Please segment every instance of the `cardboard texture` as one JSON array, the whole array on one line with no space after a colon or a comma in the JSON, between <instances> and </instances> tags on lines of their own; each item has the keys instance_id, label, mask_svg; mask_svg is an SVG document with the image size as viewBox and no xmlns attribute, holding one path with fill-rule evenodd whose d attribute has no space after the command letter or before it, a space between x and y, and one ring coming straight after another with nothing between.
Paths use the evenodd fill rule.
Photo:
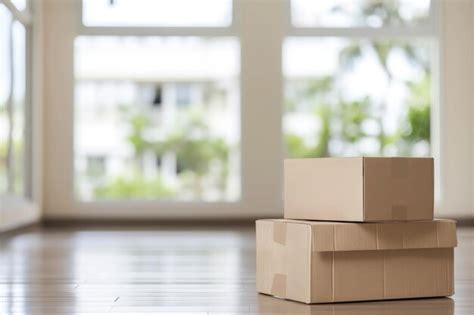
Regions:
<instances>
[{"instance_id":1,"label":"cardboard texture","mask_svg":"<svg viewBox=\"0 0 474 315\"><path fill-rule=\"evenodd\" d=\"M256 221L257 255L257 292L306 303L318 303L427 297L448 296L454 294L453 273L453 249L457 244L455 221L442 220L411 222L377 223L354 223L287 220L260 220Z\"/></svg>"},{"instance_id":2,"label":"cardboard texture","mask_svg":"<svg viewBox=\"0 0 474 315\"><path fill-rule=\"evenodd\" d=\"M291 219L341 221L369 222L382 221L415 220L433 220L434 195L433 158L378 158L358 157L356 158L325 158L303 159L286 159L284 165L284 218Z\"/></svg>"}]
</instances>

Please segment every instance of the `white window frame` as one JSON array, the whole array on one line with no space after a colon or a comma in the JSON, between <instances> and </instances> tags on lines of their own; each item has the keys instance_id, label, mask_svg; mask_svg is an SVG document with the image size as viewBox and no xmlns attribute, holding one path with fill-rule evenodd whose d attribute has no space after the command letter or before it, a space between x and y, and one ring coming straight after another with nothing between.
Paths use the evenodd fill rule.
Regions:
<instances>
[{"instance_id":1,"label":"white window frame","mask_svg":"<svg viewBox=\"0 0 474 315\"><path fill-rule=\"evenodd\" d=\"M439 41L440 53L435 59L433 87L440 86L442 93L434 89L432 112L432 152L436 159L437 189L439 197L438 206L446 217L458 213L456 208L446 213L446 207L453 203L454 192L446 193L447 185L466 184L469 194L465 196L459 208L472 209L472 180L474 173L471 162L465 159L452 175L452 165L458 153L474 154L473 145L467 146L465 142L457 144L453 150L443 150L453 133L446 125L471 131L468 141L474 138L472 128L465 118L461 127L456 125L457 112L447 121L444 117L449 101L460 88L455 86L445 88L448 78L441 79L450 65L446 55L454 56L460 47L443 47L446 36L460 30L462 25L444 26L464 15L463 26L470 22L466 12L467 7L474 13L470 1L460 0L462 5L455 7L448 1L434 0L431 24L425 27L405 28L295 28L290 25L289 0L234 0L232 25L228 27L129 27L86 27L81 24L80 0L44 1L45 67L48 75L45 79L45 126L44 197L45 219L184 219L281 217L283 212L282 188L284 151L282 126L283 100L282 43L286 37L301 36L335 36L359 38L404 38L433 37ZM73 189L74 170L73 163L73 97L74 77L73 70L74 38L79 35L188 36L235 36L240 40L241 158L241 200L237 202L180 202L137 200L80 202L75 199ZM462 114L474 119L467 100L469 90L463 86L464 100ZM461 169L470 174L468 180L457 176ZM438 26L442 17L443 27ZM266 118L263 125L261 116Z\"/></svg>"},{"instance_id":2,"label":"white window frame","mask_svg":"<svg viewBox=\"0 0 474 315\"><path fill-rule=\"evenodd\" d=\"M21 195L16 195L6 194L0 195L0 232L10 230L28 224L36 222L40 219L41 189L41 158L33 158L40 155L41 127L39 116L41 103L40 99L41 95L36 85L36 81L33 74L37 66L36 59L38 58L33 55L33 51L39 39L39 35L33 26L35 7L33 1L27 1L27 8L23 11L18 10L16 6L9 0L0 0L0 3L3 4L12 15L14 19L23 25L25 29L25 125L24 135L25 137L24 168L24 193Z\"/></svg>"},{"instance_id":3,"label":"white window frame","mask_svg":"<svg viewBox=\"0 0 474 315\"><path fill-rule=\"evenodd\" d=\"M281 23L283 11L283 1L233 1L232 25L225 27L92 27L82 25L80 12L81 2L76 0L68 0L59 2L45 2L46 22L46 66L50 71L50 76L46 84L46 99L48 104L45 117L46 133L50 144L46 143L45 176L45 218L164 218L168 219L191 218L237 218L273 215L281 210L281 178L282 156L281 129L281 109L278 105L282 103L281 86L281 39L284 31ZM128 200L83 202L76 200L73 190L73 82L73 39L80 35L180 36L218 37L222 36L237 37L240 42L241 73L240 77L241 103L241 135L240 139L241 165L241 199L236 202L191 202L148 200ZM262 132L256 118L266 114L267 128ZM261 21L260 16L265 16L268 21ZM61 30L55 29L56 25L61 25ZM271 91L266 94L258 91Z\"/></svg>"}]
</instances>

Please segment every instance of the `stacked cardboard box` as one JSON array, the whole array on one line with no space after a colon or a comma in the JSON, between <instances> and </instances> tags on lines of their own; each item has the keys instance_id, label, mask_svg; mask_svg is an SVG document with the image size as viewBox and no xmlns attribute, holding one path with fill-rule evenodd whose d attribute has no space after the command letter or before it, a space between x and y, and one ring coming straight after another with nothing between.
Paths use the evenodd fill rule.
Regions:
<instances>
[{"instance_id":1,"label":"stacked cardboard box","mask_svg":"<svg viewBox=\"0 0 474 315\"><path fill-rule=\"evenodd\" d=\"M285 161L285 200L284 219L257 220L257 290L262 293L307 303L315 303L445 296L454 294L453 275L453 249L457 244L455 222L450 220L433 220L433 158L324 158L320 159L294 159Z\"/></svg>"}]
</instances>

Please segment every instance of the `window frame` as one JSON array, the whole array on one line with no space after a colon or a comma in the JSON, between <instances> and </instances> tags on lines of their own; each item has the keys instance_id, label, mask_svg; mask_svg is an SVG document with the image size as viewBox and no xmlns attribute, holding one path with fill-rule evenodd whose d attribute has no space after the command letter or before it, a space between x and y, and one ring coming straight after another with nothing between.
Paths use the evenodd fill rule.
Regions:
<instances>
[{"instance_id":1,"label":"window frame","mask_svg":"<svg viewBox=\"0 0 474 315\"><path fill-rule=\"evenodd\" d=\"M178 26L174 27L150 26L131 26L127 27L115 26L88 26L83 23L82 8L83 0L76 0L75 18L77 30L73 39L82 36L129 36L138 37L142 36L147 37L157 36L164 37L211 37L215 38L224 37L228 37L238 38L237 23L238 20L236 6L237 1L231 0L232 6L232 22L227 26L198 27ZM240 206L241 196L235 200L227 201L207 201L195 200L191 201L150 199L127 199L91 200L89 201L79 200L76 193L73 193L74 199L73 203L84 211L89 207L99 206L100 207L116 207L120 204L132 207L140 207L155 204L161 208L181 208L198 207L206 210L210 209L229 208L236 211ZM72 180L75 181L75 167L73 162ZM240 169L242 166L242 155L240 151ZM240 191L242 196L242 179L240 179ZM240 140L242 140L242 135L239 129ZM74 134L72 145L74 148ZM74 181L71 185L75 186Z\"/></svg>"},{"instance_id":2,"label":"window frame","mask_svg":"<svg viewBox=\"0 0 474 315\"><path fill-rule=\"evenodd\" d=\"M165 26L96 26L88 26L83 23L82 6L83 0L75 0L75 18L77 29L77 36L160 36L174 36L178 37L183 36L212 37L237 36L238 20L238 14L236 9L238 1L232 0L232 13L230 25L226 26L195 27L183 26L175 26L171 27Z\"/></svg>"},{"instance_id":3,"label":"window frame","mask_svg":"<svg viewBox=\"0 0 474 315\"><path fill-rule=\"evenodd\" d=\"M33 107L41 103L37 101L33 102L33 96L39 95L35 91L34 77L33 73L35 68L33 52L35 41L34 15L35 11L34 1L28 0L25 10L21 11L9 0L0 0L0 1L12 15L12 18L23 26L25 30L25 88L24 111L25 127L23 131L24 136L23 183L24 192L20 195L16 194L0 194L0 232L12 229L22 225L31 223L37 221L40 215L41 192L40 177L41 179L40 160L35 158L39 153L37 140L39 135L34 135L41 131L41 124L35 116L38 109Z\"/></svg>"},{"instance_id":4,"label":"window frame","mask_svg":"<svg viewBox=\"0 0 474 315\"><path fill-rule=\"evenodd\" d=\"M374 38L390 36L411 38L435 36L439 52L433 58L433 85L441 88L437 91L433 90L431 146L436 163L436 187L445 216L457 211L446 208L453 203L454 193L445 199L445 187L456 187L460 184L469 184L474 177L473 166L464 160L451 177L453 165L460 153L474 154L473 146L466 147L460 143L450 144L455 149L444 150L453 132L451 128L459 126L451 120L472 114L466 100L460 114L454 113L447 122L444 115L448 110L446 104L458 88L454 86L445 92L447 78L442 78L453 62L446 59L446 50L457 56L469 44L457 43L452 47L443 47L447 34L460 30L461 25L449 26L449 22L457 19L459 15L466 14L467 3L459 6L439 0L432 0L431 22L429 26L410 30L399 28L325 28L293 28L290 21L289 0L267 1L233 0L232 24L228 27L200 27L196 28L182 27L92 27L82 25L80 13L81 4L79 0L65 0L60 3L53 1L45 1L45 66L49 74L45 82L45 100L48 105L44 113L45 137L49 138L45 145L45 185L44 202L46 219L194 219L280 217L283 212L282 187L283 177L284 138L282 126L283 101L282 45L285 37L300 36L334 36ZM80 34L87 35L173 36L234 36L240 40L240 74L241 200L235 203L177 202L135 200L94 202L76 202L73 193L73 135L72 131L73 115L73 39ZM458 177L462 168L469 176L469 182ZM260 118L264 115L266 120L263 129ZM452 12L447 17L445 11L448 6ZM463 125L462 130L467 130L472 127ZM472 196L462 196L469 199L473 205ZM463 88L462 93L473 92ZM466 189L473 191L472 183ZM56 29L55 25L61 25L61 30Z\"/></svg>"}]
</instances>

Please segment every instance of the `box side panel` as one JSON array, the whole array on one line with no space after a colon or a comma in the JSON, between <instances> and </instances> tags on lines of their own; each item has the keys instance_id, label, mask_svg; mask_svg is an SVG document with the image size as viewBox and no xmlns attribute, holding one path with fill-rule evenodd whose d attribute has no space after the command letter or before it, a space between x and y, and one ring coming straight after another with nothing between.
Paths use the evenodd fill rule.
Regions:
<instances>
[{"instance_id":1,"label":"box side panel","mask_svg":"<svg viewBox=\"0 0 474 315\"><path fill-rule=\"evenodd\" d=\"M364 176L363 180L364 190L364 221L375 221L392 220L392 202L390 181L391 179L390 160L385 158L364 158Z\"/></svg>"},{"instance_id":2,"label":"box side panel","mask_svg":"<svg viewBox=\"0 0 474 315\"><path fill-rule=\"evenodd\" d=\"M295 224L278 221L260 220L257 223L257 229L256 233L257 245L256 260L257 258L257 290L258 292L308 303L310 299L309 281L310 275L310 258L311 250L309 241L310 239L310 226L302 224Z\"/></svg>"},{"instance_id":3,"label":"box side panel","mask_svg":"<svg viewBox=\"0 0 474 315\"><path fill-rule=\"evenodd\" d=\"M441 294L448 296L448 295L452 295L455 293L454 280L454 248L447 248L449 249L445 249L445 260L447 268L446 274L447 276L447 290L446 294Z\"/></svg>"},{"instance_id":4,"label":"box side panel","mask_svg":"<svg viewBox=\"0 0 474 315\"><path fill-rule=\"evenodd\" d=\"M433 167L433 159L429 158L364 158L364 215L365 221L398 220L431 220L433 216L434 190Z\"/></svg>"},{"instance_id":5,"label":"box side panel","mask_svg":"<svg viewBox=\"0 0 474 315\"><path fill-rule=\"evenodd\" d=\"M443 220L437 220L438 234L438 241L439 247L456 247L457 245L456 223L455 221Z\"/></svg>"},{"instance_id":6,"label":"box side panel","mask_svg":"<svg viewBox=\"0 0 474 315\"><path fill-rule=\"evenodd\" d=\"M403 249L403 228L397 223L384 223L382 224L377 224L377 247L380 249Z\"/></svg>"},{"instance_id":7,"label":"box side panel","mask_svg":"<svg viewBox=\"0 0 474 315\"><path fill-rule=\"evenodd\" d=\"M292 219L324 220L339 221L363 221L363 213L362 158L325 158L321 159L295 159L285 160L284 168L284 208L285 218Z\"/></svg>"},{"instance_id":8,"label":"box side panel","mask_svg":"<svg viewBox=\"0 0 474 315\"><path fill-rule=\"evenodd\" d=\"M423 297L446 296L451 294L449 280L451 274L449 266L450 260L448 256L452 249L411 249L407 250L401 250L385 251L384 262L385 275L384 292L385 298L389 299L396 298Z\"/></svg>"},{"instance_id":9,"label":"box side panel","mask_svg":"<svg viewBox=\"0 0 474 315\"><path fill-rule=\"evenodd\" d=\"M449 269L449 253L453 249L445 248L439 250L439 254L437 268L437 280L436 278L437 284L437 295L443 296L452 295L449 278L450 280Z\"/></svg>"},{"instance_id":10,"label":"box side panel","mask_svg":"<svg viewBox=\"0 0 474 315\"><path fill-rule=\"evenodd\" d=\"M275 265L272 262L274 254L273 237L273 222L260 220L256 222L256 284L258 292L267 294L271 294L271 289L273 278Z\"/></svg>"},{"instance_id":11,"label":"box side panel","mask_svg":"<svg viewBox=\"0 0 474 315\"><path fill-rule=\"evenodd\" d=\"M453 281L453 248L441 248L439 249L416 249L346 252L334 252L334 260L332 269L323 264L312 269L316 271L312 274L313 286L313 292L312 298L314 302L348 301L391 299L425 297L447 296L454 294ZM318 267L322 274L332 273L332 287L323 281L323 286L318 288ZM319 256L313 255L315 263L321 260ZM327 288L332 288L332 296L328 293ZM329 252L318 254L330 254Z\"/></svg>"},{"instance_id":12,"label":"box side panel","mask_svg":"<svg viewBox=\"0 0 474 315\"><path fill-rule=\"evenodd\" d=\"M417 188L411 190L408 199L408 211L407 220L432 220L434 217L434 160L431 158L422 159L418 158L419 159L410 159L410 177L411 187Z\"/></svg>"},{"instance_id":13,"label":"box side panel","mask_svg":"<svg viewBox=\"0 0 474 315\"><path fill-rule=\"evenodd\" d=\"M384 298L403 298L409 295L409 291L407 285L407 280L404 274L404 266L405 256L402 250L389 250L384 252L384 271L385 275L384 286Z\"/></svg>"},{"instance_id":14,"label":"box side panel","mask_svg":"<svg viewBox=\"0 0 474 315\"><path fill-rule=\"evenodd\" d=\"M403 239L403 248L434 248L438 247L438 241L439 237L438 232L438 226L441 226L437 222L433 221L421 222L409 222L402 225Z\"/></svg>"},{"instance_id":15,"label":"box side panel","mask_svg":"<svg viewBox=\"0 0 474 315\"><path fill-rule=\"evenodd\" d=\"M334 231L335 235L334 246L335 251L358 250L373 250L377 249L377 224L340 224L334 226Z\"/></svg>"},{"instance_id":16,"label":"box side panel","mask_svg":"<svg viewBox=\"0 0 474 315\"><path fill-rule=\"evenodd\" d=\"M311 257L310 234L310 225L294 224L287 224L287 235L285 251L286 271L287 281L286 286L286 298L307 303L310 303L310 261Z\"/></svg>"},{"instance_id":17,"label":"box side panel","mask_svg":"<svg viewBox=\"0 0 474 315\"><path fill-rule=\"evenodd\" d=\"M293 220L285 220L283 221L298 222L312 226L312 251L352 251L401 249L442 248L451 248L457 245L455 221L449 220L413 221L400 222L366 223L330 222Z\"/></svg>"},{"instance_id":18,"label":"box side panel","mask_svg":"<svg viewBox=\"0 0 474 315\"><path fill-rule=\"evenodd\" d=\"M415 249L413 250L408 250L404 252L405 258L405 277L407 285L408 296L421 297L438 296L437 279L438 264L444 260L444 255L438 249Z\"/></svg>"},{"instance_id":19,"label":"box side panel","mask_svg":"<svg viewBox=\"0 0 474 315\"><path fill-rule=\"evenodd\" d=\"M350 252L334 252L333 275L333 289L334 301L346 301L369 300L374 300L383 299L384 275L383 251L352 251Z\"/></svg>"},{"instance_id":20,"label":"box side panel","mask_svg":"<svg viewBox=\"0 0 474 315\"><path fill-rule=\"evenodd\" d=\"M327 303L333 301L333 264L334 252L318 252L314 251L316 252L312 252L311 267L311 303Z\"/></svg>"}]
</instances>

